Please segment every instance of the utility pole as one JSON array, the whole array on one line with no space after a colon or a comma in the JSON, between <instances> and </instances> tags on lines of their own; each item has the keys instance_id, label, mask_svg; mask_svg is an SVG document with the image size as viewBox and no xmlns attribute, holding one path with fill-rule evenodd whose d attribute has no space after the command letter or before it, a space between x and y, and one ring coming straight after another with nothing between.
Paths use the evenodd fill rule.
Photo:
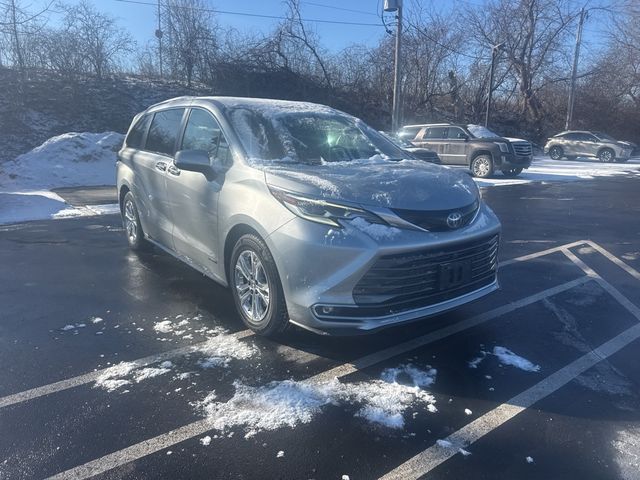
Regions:
<instances>
[{"instance_id":1,"label":"utility pole","mask_svg":"<svg viewBox=\"0 0 640 480\"><path fill-rule=\"evenodd\" d=\"M156 30L155 34L158 39L159 66L159 72L161 79L163 76L163 67L162 44L162 39L163 33L161 29L161 5L160 0L158 0L158 8L157 12L158 22L158 27Z\"/></svg>"},{"instance_id":2,"label":"utility pole","mask_svg":"<svg viewBox=\"0 0 640 480\"><path fill-rule=\"evenodd\" d=\"M490 119L492 103L492 99L494 79L495 69L495 65L497 58L498 53L503 47L505 43L502 43L492 46L492 55L490 71L488 91L486 109L484 126L488 127Z\"/></svg>"},{"instance_id":3,"label":"utility pole","mask_svg":"<svg viewBox=\"0 0 640 480\"><path fill-rule=\"evenodd\" d=\"M393 98L392 113L392 131L396 132L400 126L401 106L402 99L401 90L401 47L402 25L402 0L385 0L384 6L384 10L388 12L396 12L397 23L395 45L394 72Z\"/></svg>"},{"instance_id":4,"label":"utility pole","mask_svg":"<svg viewBox=\"0 0 640 480\"><path fill-rule=\"evenodd\" d=\"M586 11L584 7L582 7L576 36L576 42L573 60L570 89L568 103L567 118L566 116L565 130L569 130L571 126L575 101L575 93L578 63L582 38L583 25L586 18Z\"/></svg>"}]
</instances>

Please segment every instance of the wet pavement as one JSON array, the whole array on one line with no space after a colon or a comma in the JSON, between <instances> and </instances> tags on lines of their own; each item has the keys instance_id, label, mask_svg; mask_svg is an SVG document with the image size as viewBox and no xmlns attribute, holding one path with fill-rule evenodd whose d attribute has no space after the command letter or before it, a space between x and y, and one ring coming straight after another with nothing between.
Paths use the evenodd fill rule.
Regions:
<instances>
[{"instance_id":1,"label":"wet pavement","mask_svg":"<svg viewBox=\"0 0 640 480\"><path fill-rule=\"evenodd\" d=\"M277 341L258 338L242 328L228 291L158 250L139 255L128 251L118 216L111 215L0 226L0 242L0 478L134 478L296 478L334 479L405 478L535 478L640 479L640 193L638 177L619 176L567 183L533 183L484 189L483 196L503 222L499 292L445 315L358 338L319 337L295 328Z\"/></svg>"}]
</instances>

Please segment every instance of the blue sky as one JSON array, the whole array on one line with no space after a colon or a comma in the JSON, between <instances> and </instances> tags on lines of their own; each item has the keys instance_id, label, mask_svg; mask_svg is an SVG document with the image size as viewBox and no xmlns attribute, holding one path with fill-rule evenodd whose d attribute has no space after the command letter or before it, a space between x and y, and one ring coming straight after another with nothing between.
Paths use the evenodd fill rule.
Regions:
<instances>
[{"instance_id":1,"label":"blue sky","mask_svg":"<svg viewBox=\"0 0 640 480\"><path fill-rule=\"evenodd\" d=\"M380 24L378 13L382 7L384 0L301 0L303 18ZM116 0L88 0L100 10L117 18L120 25L131 33L140 46L154 39L154 34L157 20L154 6L123 2ZM382 26L367 26L343 25L309 22L321 38L322 45L333 51L338 51L354 43L373 45L385 34ZM212 7L219 11L228 11L267 15L284 15L286 8L281 0L206 0ZM278 23L278 19L271 19L219 13L218 20L222 26L232 27L242 32L268 32ZM597 49L602 43L603 26L596 13L590 18L585 27L584 42L584 53L587 55ZM456 3L468 6L482 4L485 0L405 0L405 4L412 1L428 3L438 8L446 10ZM611 4L614 0L583 0L591 6ZM156 0L139 0L143 2L155 3ZM64 0L73 4L76 0ZM576 0L576 4L581 4L581 0ZM360 12L339 10L347 9Z\"/></svg>"}]
</instances>

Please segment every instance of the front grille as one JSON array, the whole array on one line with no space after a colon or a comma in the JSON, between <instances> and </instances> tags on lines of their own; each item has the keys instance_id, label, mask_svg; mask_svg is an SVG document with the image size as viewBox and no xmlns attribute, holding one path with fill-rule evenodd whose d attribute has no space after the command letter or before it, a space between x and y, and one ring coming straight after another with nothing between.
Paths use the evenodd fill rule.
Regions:
<instances>
[{"instance_id":1,"label":"front grille","mask_svg":"<svg viewBox=\"0 0 640 480\"><path fill-rule=\"evenodd\" d=\"M353 291L353 296L361 314L366 310L371 310L371 314L385 315L423 307L451 299L490 284L494 281L496 272L499 237L495 236L460 245L385 256L381 257L357 284ZM443 268L453 264L462 265L469 270L464 282L453 285L443 285Z\"/></svg>"},{"instance_id":2,"label":"front grille","mask_svg":"<svg viewBox=\"0 0 640 480\"><path fill-rule=\"evenodd\" d=\"M448 231L466 226L473 220L479 207L479 201L475 202L463 208L443 210L420 210L392 209L393 212L401 218L410 223L426 230L434 232L443 231ZM462 216L455 225L448 225L447 220L449 215L457 212Z\"/></svg>"},{"instance_id":3,"label":"front grille","mask_svg":"<svg viewBox=\"0 0 640 480\"><path fill-rule=\"evenodd\" d=\"M520 142L516 143L512 143L515 153L518 156L523 156L530 157L532 154L532 147L530 143L526 142Z\"/></svg>"}]
</instances>

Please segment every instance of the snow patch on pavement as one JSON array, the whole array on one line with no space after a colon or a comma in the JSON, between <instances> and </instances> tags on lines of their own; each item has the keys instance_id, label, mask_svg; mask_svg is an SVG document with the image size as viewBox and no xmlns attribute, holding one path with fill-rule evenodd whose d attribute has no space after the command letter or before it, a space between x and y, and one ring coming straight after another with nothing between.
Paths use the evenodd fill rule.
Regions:
<instances>
[{"instance_id":1,"label":"snow patch on pavement","mask_svg":"<svg viewBox=\"0 0 640 480\"><path fill-rule=\"evenodd\" d=\"M470 368L476 369L484 360L489 354L495 356L502 365L512 366L521 370L532 372L538 372L541 367L518 355L505 347L499 346L495 346L492 352L489 352L482 350L479 355L467 363Z\"/></svg>"},{"instance_id":2,"label":"snow patch on pavement","mask_svg":"<svg viewBox=\"0 0 640 480\"><path fill-rule=\"evenodd\" d=\"M218 402L215 393L197 404L211 422L212 427L224 432L238 426L244 426L246 439L262 431L275 430L282 427L294 427L300 424L308 423L328 405L341 406L351 405L357 408L354 415L371 423L397 429L404 428L404 412L412 405L417 403L430 406L435 404L435 398L417 384L431 385L435 379L436 372L433 368L421 373L414 367L402 366L397 369L386 369L379 380L351 384L341 383L337 378L327 381L319 382L286 380L271 382L266 385L255 387L246 385L238 381L234 382L235 394L226 402ZM410 379L411 385L405 385L397 382L401 373L406 373Z\"/></svg>"}]
</instances>

